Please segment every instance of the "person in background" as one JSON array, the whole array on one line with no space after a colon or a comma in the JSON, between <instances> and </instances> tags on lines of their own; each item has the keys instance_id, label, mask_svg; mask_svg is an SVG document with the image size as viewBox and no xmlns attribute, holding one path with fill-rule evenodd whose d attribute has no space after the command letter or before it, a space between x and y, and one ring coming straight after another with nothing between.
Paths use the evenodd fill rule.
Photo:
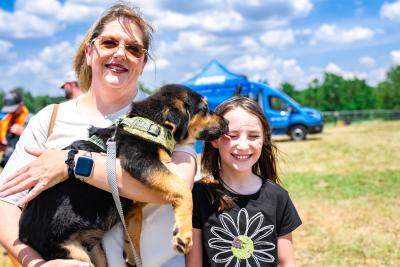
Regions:
<instances>
[{"instance_id":1,"label":"person in background","mask_svg":"<svg viewBox=\"0 0 400 267\"><path fill-rule=\"evenodd\" d=\"M74 67L81 89L86 92L76 98L59 104L55 124L49 137L47 134L54 105L46 106L32 118L22 135L12 156L0 176L0 214L6 214L0 221L0 244L24 266L70 266L81 267L90 265L76 260L56 260L46 261L34 249L18 240L20 207L48 188L68 178L68 167L65 162L68 157L68 150L61 150L77 140L87 139L89 126L106 127L130 110L130 103L142 100L147 96L138 89L139 79L148 60L153 29L143 18L136 8L127 3L117 3L105 11L84 36L82 41L75 54ZM176 255L172 248L173 211L171 205L148 204L144 209L144 219L141 240L141 252L144 267L153 267L162 266ZM118 158L116 164L119 192L121 196L142 202L159 203L166 203L164 198L135 179L122 169ZM171 161L165 165L183 180L182 186L192 187L196 168L196 157L193 144L175 146ZM102 241L107 257L108 267L126 266L123 256L123 230L120 222L106 233ZM88 184L104 190L111 191L107 181L106 157L98 153L92 153L93 166L90 167L91 174L85 179ZM78 158L84 155L84 151L79 151L74 157L75 164L79 163Z\"/></svg>"},{"instance_id":2,"label":"person in background","mask_svg":"<svg viewBox=\"0 0 400 267\"><path fill-rule=\"evenodd\" d=\"M29 113L28 109L25 105L20 94L16 92L10 92L5 95L4 100L2 111L0 112L7 113L0 122L0 137L1 147L3 151L2 159L0 162L0 166L4 168L14 150L19 138L24 130L27 119Z\"/></svg>"},{"instance_id":3,"label":"person in background","mask_svg":"<svg viewBox=\"0 0 400 267\"><path fill-rule=\"evenodd\" d=\"M60 85L60 88L64 90L66 99L68 100L73 99L77 97L82 94L82 92L80 88L77 80L75 75L73 71L71 71L67 73L65 81Z\"/></svg>"},{"instance_id":4,"label":"person in background","mask_svg":"<svg viewBox=\"0 0 400 267\"><path fill-rule=\"evenodd\" d=\"M295 266L292 237L292 232L302 223L287 191L280 186L276 166L276 149L271 140L271 129L263 112L256 102L244 96L236 96L220 104L215 111L229 121L229 133L214 141L205 143L201 163L203 178L195 183L193 190L193 248L186 257L186 267L229 266Z\"/></svg>"}]
</instances>

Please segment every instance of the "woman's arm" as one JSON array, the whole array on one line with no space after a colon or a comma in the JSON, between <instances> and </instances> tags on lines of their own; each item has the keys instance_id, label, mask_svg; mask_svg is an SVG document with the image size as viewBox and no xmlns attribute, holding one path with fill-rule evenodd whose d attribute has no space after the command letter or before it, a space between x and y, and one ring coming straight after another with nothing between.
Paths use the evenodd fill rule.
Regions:
<instances>
[{"instance_id":1,"label":"woman's arm","mask_svg":"<svg viewBox=\"0 0 400 267\"><path fill-rule=\"evenodd\" d=\"M185 259L186 267L201 267L202 265L202 230L200 229L193 228L193 232L192 236L193 242L193 246L191 250L185 257Z\"/></svg>"},{"instance_id":2,"label":"woman's arm","mask_svg":"<svg viewBox=\"0 0 400 267\"><path fill-rule=\"evenodd\" d=\"M295 267L294 249L293 248L292 234L290 233L285 235L278 237L278 266L281 267Z\"/></svg>"},{"instance_id":3,"label":"woman's arm","mask_svg":"<svg viewBox=\"0 0 400 267\"><path fill-rule=\"evenodd\" d=\"M68 150L48 150L26 149L30 154L39 157L9 177L0 188L0 197L4 197L32 188L28 194L18 201L17 205L24 205L43 191L68 178L66 161ZM122 169L117 158L116 167L120 195L125 197L143 202L158 203L166 203L164 199L158 194L137 180L132 178L127 172ZM187 181L190 186L192 186L195 173L195 159L190 154L183 152L174 152L172 156L172 162L165 164L169 169L183 179ZM92 153L95 164L91 177L87 182L92 185L103 190L110 191L107 180L106 161L106 156L96 153ZM75 157L82 155L85 151L80 151Z\"/></svg>"},{"instance_id":4,"label":"woman's arm","mask_svg":"<svg viewBox=\"0 0 400 267\"><path fill-rule=\"evenodd\" d=\"M2 219L0 221L0 244L15 258L16 258L21 265L25 267L50 267L54 266L77 267L89 267L90 264L75 260L59 260L45 261L35 250L18 240L19 222L21 211L16 205L0 200L0 214L5 214L8 216L2 216Z\"/></svg>"}]
</instances>

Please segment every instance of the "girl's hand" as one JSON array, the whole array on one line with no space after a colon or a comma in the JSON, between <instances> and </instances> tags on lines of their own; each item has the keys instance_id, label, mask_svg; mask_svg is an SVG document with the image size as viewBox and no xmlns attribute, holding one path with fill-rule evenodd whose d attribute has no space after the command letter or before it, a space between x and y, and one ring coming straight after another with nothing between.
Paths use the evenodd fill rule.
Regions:
<instances>
[{"instance_id":1,"label":"girl's hand","mask_svg":"<svg viewBox=\"0 0 400 267\"><path fill-rule=\"evenodd\" d=\"M37 157L37 158L6 179L2 186L0 188L0 197L5 197L31 188L33 189L16 204L20 206L24 205L45 190L68 178L67 166L66 166L65 161L67 157L68 150L45 150L29 148L24 149L30 154Z\"/></svg>"}]
</instances>

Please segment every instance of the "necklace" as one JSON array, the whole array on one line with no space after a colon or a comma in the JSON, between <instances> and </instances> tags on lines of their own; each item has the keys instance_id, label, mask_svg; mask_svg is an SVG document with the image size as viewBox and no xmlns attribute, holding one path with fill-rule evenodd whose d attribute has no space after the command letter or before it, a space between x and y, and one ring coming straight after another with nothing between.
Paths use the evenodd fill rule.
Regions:
<instances>
[{"instance_id":1,"label":"necklace","mask_svg":"<svg viewBox=\"0 0 400 267\"><path fill-rule=\"evenodd\" d=\"M233 189L221 178L220 179L220 180L223 186L231 192L238 195L242 195L240 193Z\"/></svg>"}]
</instances>

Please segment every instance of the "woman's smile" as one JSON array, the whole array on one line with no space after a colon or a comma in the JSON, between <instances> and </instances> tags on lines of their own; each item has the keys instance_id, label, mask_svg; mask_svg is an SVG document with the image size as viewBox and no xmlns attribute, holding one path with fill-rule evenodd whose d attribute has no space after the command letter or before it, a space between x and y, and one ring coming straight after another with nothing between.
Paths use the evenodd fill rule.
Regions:
<instances>
[{"instance_id":1,"label":"woman's smile","mask_svg":"<svg viewBox=\"0 0 400 267\"><path fill-rule=\"evenodd\" d=\"M116 63L108 63L104 65L106 66L105 67L111 71L113 73L119 74L122 73L128 72L128 70L124 65Z\"/></svg>"}]
</instances>

